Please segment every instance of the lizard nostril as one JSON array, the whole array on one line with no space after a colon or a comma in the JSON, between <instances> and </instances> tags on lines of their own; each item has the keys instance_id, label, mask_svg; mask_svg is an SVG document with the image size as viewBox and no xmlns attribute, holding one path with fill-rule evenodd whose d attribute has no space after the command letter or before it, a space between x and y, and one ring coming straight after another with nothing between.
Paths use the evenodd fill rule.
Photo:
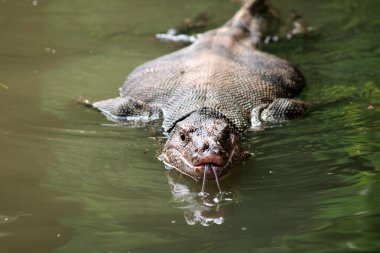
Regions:
<instances>
[{"instance_id":1,"label":"lizard nostril","mask_svg":"<svg viewBox=\"0 0 380 253\"><path fill-rule=\"evenodd\" d=\"M205 150L209 149L209 145L208 141L205 141L203 146L203 150Z\"/></svg>"}]
</instances>

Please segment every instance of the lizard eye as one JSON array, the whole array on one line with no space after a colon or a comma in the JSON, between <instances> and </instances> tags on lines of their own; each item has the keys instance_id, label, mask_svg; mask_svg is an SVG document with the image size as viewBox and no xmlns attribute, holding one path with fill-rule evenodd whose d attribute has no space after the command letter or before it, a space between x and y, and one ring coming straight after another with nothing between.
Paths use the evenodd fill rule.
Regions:
<instances>
[{"instance_id":1,"label":"lizard eye","mask_svg":"<svg viewBox=\"0 0 380 253\"><path fill-rule=\"evenodd\" d=\"M181 141L184 142L186 139L186 137L184 133L182 132L180 132L180 135L179 133Z\"/></svg>"}]
</instances>

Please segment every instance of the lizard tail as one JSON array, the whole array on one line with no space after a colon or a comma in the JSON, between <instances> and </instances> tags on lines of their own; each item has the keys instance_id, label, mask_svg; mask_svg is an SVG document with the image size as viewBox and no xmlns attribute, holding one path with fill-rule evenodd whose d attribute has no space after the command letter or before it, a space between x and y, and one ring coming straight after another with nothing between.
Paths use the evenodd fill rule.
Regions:
<instances>
[{"instance_id":1,"label":"lizard tail","mask_svg":"<svg viewBox=\"0 0 380 253\"><path fill-rule=\"evenodd\" d=\"M278 19L277 16L278 16L275 10L269 0L243 0L242 8L234 15L232 19L225 24L225 26L238 29L245 33L249 37L251 41L254 46L264 39L265 36L275 29L275 25Z\"/></svg>"}]
</instances>

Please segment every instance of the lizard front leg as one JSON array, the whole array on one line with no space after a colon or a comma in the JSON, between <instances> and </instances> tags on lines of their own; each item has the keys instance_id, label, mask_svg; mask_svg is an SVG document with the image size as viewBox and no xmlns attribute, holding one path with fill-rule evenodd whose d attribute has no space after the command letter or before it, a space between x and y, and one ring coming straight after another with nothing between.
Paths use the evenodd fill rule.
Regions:
<instances>
[{"instance_id":1,"label":"lizard front leg","mask_svg":"<svg viewBox=\"0 0 380 253\"><path fill-rule=\"evenodd\" d=\"M145 103L139 100L126 96L124 97L119 97L112 99L105 100L96 102L92 102L87 99L80 97L75 101L76 103L95 108L103 113L109 120L114 121L149 121L154 120L159 118L159 109L150 107Z\"/></svg>"},{"instance_id":2,"label":"lizard front leg","mask_svg":"<svg viewBox=\"0 0 380 253\"><path fill-rule=\"evenodd\" d=\"M261 125L262 122L278 123L297 118L301 116L306 112L308 108L308 104L300 100L284 98L278 98L280 99L275 99L272 103L268 104L264 104L254 108L251 113L251 123L253 128Z\"/></svg>"}]
</instances>

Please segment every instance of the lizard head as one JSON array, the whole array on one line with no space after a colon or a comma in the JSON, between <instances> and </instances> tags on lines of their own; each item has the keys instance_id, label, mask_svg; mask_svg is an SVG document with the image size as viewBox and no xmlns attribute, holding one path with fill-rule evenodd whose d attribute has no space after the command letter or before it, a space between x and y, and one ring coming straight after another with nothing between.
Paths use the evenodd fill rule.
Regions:
<instances>
[{"instance_id":1,"label":"lizard head","mask_svg":"<svg viewBox=\"0 0 380 253\"><path fill-rule=\"evenodd\" d=\"M217 179L225 175L229 172L231 165L237 158L241 158L243 153L239 146L240 140L239 136L222 116L217 116L207 113L196 111L177 123L170 133L167 141L163 148L163 152L159 158L164 162L167 167L172 168L197 180L202 179Z\"/></svg>"}]
</instances>

